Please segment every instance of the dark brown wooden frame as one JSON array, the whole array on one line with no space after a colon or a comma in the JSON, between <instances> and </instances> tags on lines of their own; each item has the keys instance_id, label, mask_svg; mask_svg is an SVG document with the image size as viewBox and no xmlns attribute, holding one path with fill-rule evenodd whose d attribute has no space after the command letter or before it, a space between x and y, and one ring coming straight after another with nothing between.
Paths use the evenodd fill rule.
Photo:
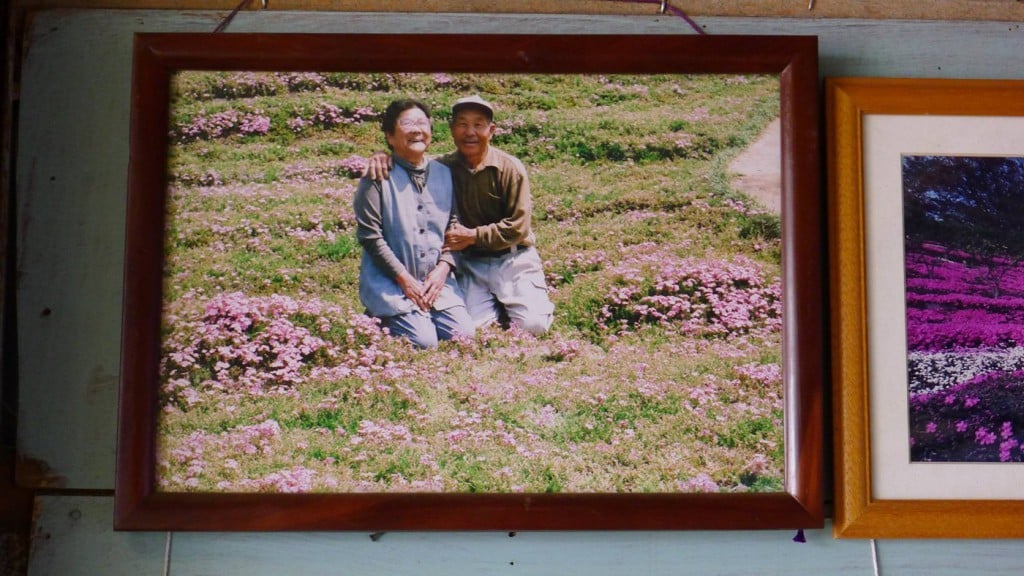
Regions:
<instances>
[{"instance_id":1,"label":"dark brown wooden frame","mask_svg":"<svg viewBox=\"0 0 1024 576\"><path fill-rule=\"evenodd\" d=\"M824 361L823 222L819 169L817 41L814 37L445 35L140 34L135 38L128 193L121 385L115 502L115 529L142 530L522 530L815 528L823 525L822 397L825 384ZM449 72L534 73L695 73L778 74L781 88L783 269L783 377L785 412L785 491L759 494L278 494L162 493L155 491L155 455L163 261L170 77L179 70L301 70L371 72L434 72L440 67Z\"/></svg>"},{"instance_id":2,"label":"dark brown wooden frame","mask_svg":"<svg viewBox=\"0 0 1024 576\"><path fill-rule=\"evenodd\" d=\"M1024 538L1024 500L915 499L893 500L876 498L872 491L872 476L870 415L871 411L868 344L872 335L867 324L868 303L867 294L868 271L865 243L865 204L864 161L863 119L867 115L889 115L1003 117L1024 116L1024 82L1011 80L894 79L882 78L831 78L826 81L828 148L832 345L835 481L835 509L834 536L845 538Z\"/></svg>"}]
</instances>

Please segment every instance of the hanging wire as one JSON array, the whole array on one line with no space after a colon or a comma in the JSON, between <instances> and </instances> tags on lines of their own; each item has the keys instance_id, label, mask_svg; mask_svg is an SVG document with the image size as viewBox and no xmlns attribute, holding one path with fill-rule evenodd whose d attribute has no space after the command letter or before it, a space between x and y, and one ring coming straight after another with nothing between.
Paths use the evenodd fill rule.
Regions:
<instances>
[{"instance_id":1,"label":"hanging wire","mask_svg":"<svg viewBox=\"0 0 1024 576\"><path fill-rule=\"evenodd\" d=\"M238 12L253 0L241 0L239 4L223 19L213 31L215 33L223 32L231 22ZM267 0L262 0L262 8L266 8Z\"/></svg>"},{"instance_id":2,"label":"hanging wire","mask_svg":"<svg viewBox=\"0 0 1024 576\"><path fill-rule=\"evenodd\" d=\"M656 4L660 4L660 14L670 13L682 19L698 34L707 34L699 25L683 11L673 6L666 0L609 0L613 1L633 3ZM241 0L237 6L220 22L213 32L216 33L223 32L228 26L239 11L249 4L253 0ZM261 8L265 10L267 7L267 0L261 0ZM810 0L809 11L813 6L814 0Z\"/></svg>"},{"instance_id":3,"label":"hanging wire","mask_svg":"<svg viewBox=\"0 0 1024 576\"><path fill-rule=\"evenodd\" d=\"M673 6L666 0L608 0L613 1L630 3L653 4L660 4L660 14L670 13L685 20L695 32L699 34L707 34L700 25L699 25L683 11Z\"/></svg>"},{"instance_id":4,"label":"hanging wire","mask_svg":"<svg viewBox=\"0 0 1024 576\"><path fill-rule=\"evenodd\" d=\"M173 532L168 531L166 536L165 551L164 563L162 575L164 576L170 576L171 557L172 547Z\"/></svg>"}]
</instances>

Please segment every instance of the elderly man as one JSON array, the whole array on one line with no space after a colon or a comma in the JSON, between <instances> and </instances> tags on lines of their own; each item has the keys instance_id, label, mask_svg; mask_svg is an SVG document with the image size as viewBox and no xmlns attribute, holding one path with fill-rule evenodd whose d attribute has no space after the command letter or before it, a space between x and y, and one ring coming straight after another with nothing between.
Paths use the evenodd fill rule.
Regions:
<instances>
[{"instance_id":1,"label":"elderly man","mask_svg":"<svg viewBox=\"0 0 1024 576\"><path fill-rule=\"evenodd\" d=\"M545 333L553 319L553 305L548 297L541 260L535 247L535 237L531 228L532 201L527 173L521 161L489 144L495 132L494 106L477 95L457 99L452 108L451 131L457 150L439 160L450 167L459 214L446 233L444 249L461 253L457 274L469 314L477 327L497 321L505 314L513 325L534 334ZM386 177L387 159L382 153L372 158L368 172L371 177Z\"/></svg>"}]
</instances>

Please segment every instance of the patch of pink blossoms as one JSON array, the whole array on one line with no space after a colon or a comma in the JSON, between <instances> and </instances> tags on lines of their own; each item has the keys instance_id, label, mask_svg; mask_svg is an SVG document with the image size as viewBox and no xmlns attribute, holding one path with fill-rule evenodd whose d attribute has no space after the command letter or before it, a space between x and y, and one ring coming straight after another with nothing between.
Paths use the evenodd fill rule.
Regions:
<instances>
[{"instance_id":1,"label":"patch of pink blossoms","mask_svg":"<svg viewBox=\"0 0 1024 576\"><path fill-rule=\"evenodd\" d=\"M187 390L194 385L226 390L243 389L250 393L261 394L273 387L290 387L311 376L356 376L382 370L392 357L376 346L385 337L376 320L355 312L313 300L301 302L282 295L255 297L235 292L217 295L206 302L198 318L188 320L176 315L168 315L170 334L165 340L162 367L165 394L188 401Z\"/></svg>"},{"instance_id":2,"label":"patch of pink blossoms","mask_svg":"<svg viewBox=\"0 0 1024 576\"><path fill-rule=\"evenodd\" d=\"M781 284L767 280L760 266L752 261L741 259L734 262L686 259L663 261L651 285L647 285L638 270L627 270L622 273L622 283L611 290L599 317L602 327L623 329L638 324L658 324L690 334L706 336L731 336L760 331L771 333L781 330Z\"/></svg>"}]
</instances>

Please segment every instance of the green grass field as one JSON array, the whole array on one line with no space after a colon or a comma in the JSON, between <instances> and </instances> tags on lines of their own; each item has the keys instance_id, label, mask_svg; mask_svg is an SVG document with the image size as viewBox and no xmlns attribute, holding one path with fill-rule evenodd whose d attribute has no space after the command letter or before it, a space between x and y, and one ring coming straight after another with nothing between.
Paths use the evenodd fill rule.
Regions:
<instances>
[{"instance_id":1,"label":"green grass field","mask_svg":"<svg viewBox=\"0 0 1024 576\"><path fill-rule=\"evenodd\" d=\"M733 187L726 167L778 114L778 81L770 76L569 76L406 74L270 74L193 72L175 78L166 278L158 475L160 489L170 491L317 491L612 492L779 491L783 484L779 220ZM530 172L534 201L533 222L557 314L551 333L539 338L498 328L424 352L386 336L360 310L356 288L360 255L351 203L362 159L385 146L377 115L396 97L416 97L434 107L433 155L453 149L447 125L450 103L470 93L479 93L497 106L495 145L521 158Z\"/></svg>"}]
</instances>

